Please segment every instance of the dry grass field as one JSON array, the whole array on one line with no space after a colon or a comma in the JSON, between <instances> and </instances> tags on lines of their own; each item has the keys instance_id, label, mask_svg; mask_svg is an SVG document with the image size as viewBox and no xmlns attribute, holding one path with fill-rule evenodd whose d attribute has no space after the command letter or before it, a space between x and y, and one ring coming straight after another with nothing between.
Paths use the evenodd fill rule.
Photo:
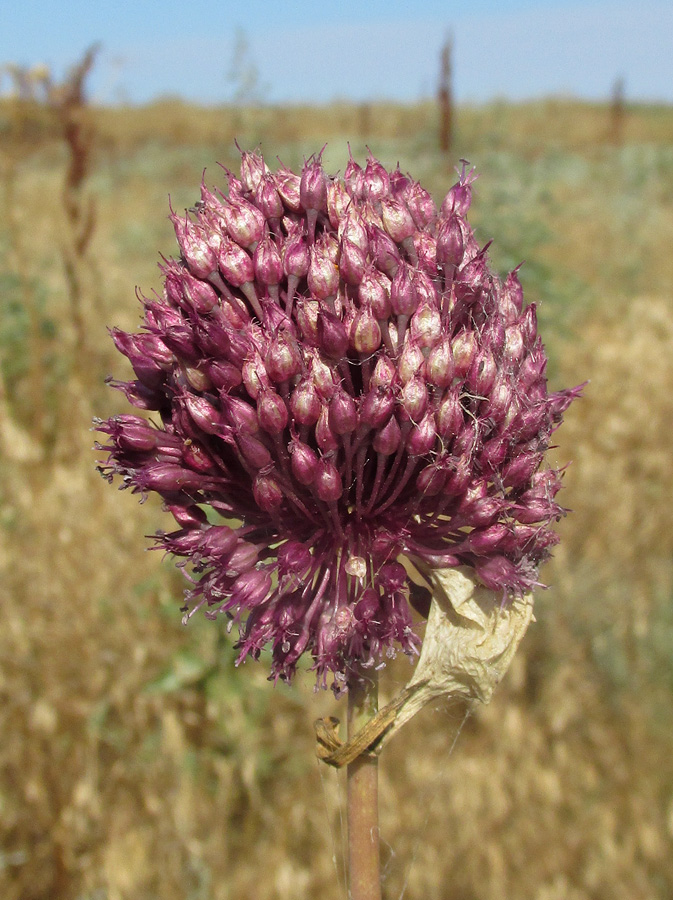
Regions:
<instances>
[{"instance_id":1,"label":"dry grass field","mask_svg":"<svg viewBox=\"0 0 673 900\"><path fill-rule=\"evenodd\" d=\"M180 623L181 575L144 547L164 519L158 505L112 490L95 472L90 418L125 411L124 398L103 385L106 374L127 375L105 326L136 327L139 311L133 288L159 289L158 253L175 253L166 195L178 210L196 201L202 168L236 164L234 141L294 167L326 142L325 168L344 168L348 145L362 159L366 144L389 167L398 161L441 200L461 156L479 167L472 218L482 242L494 237L492 259L502 272L526 259L521 277L527 299L539 301L554 388L591 380L585 397L570 408L553 458L569 461L563 502L574 511L561 524L563 540L543 574L534 623L493 703L466 717L461 708L425 709L382 754L382 825L385 900L665 900L673 895L673 189L673 108L627 108L621 139L615 144L607 107L550 101L459 110L451 162L436 153L433 107L336 106L320 109L199 109L168 102L145 109L85 110L92 143L91 166L74 199L96 209L91 244L75 261L78 299L63 264L73 256L73 230L64 212L63 185L69 161L57 127L43 111L0 103L0 896L6 900L345 900L343 857L344 784L314 759L313 719L322 714L344 715L330 694L314 695L310 673L291 688L271 688L262 665L234 668L229 640L212 622ZM384 700L406 683L410 665L400 659L384 675Z\"/></svg>"}]
</instances>

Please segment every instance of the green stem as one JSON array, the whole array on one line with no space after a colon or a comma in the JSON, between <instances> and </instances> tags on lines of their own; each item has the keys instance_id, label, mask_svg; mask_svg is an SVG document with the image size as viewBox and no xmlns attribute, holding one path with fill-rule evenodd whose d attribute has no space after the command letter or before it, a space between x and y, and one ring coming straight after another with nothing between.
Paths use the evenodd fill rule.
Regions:
<instances>
[{"instance_id":1,"label":"green stem","mask_svg":"<svg viewBox=\"0 0 673 900\"><path fill-rule=\"evenodd\" d=\"M347 766L347 807L349 863L349 900L381 900L378 804L378 757L362 754ZM352 738L363 725L377 712L378 698L378 674L370 669L365 671L361 670L349 681L348 702L348 739Z\"/></svg>"}]
</instances>

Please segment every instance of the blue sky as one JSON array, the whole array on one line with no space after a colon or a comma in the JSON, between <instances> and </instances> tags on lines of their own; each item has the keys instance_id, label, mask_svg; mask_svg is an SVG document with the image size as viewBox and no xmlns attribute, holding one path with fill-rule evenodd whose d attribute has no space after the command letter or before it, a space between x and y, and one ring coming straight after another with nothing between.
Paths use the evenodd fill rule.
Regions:
<instances>
[{"instance_id":1,"label":"blue sky","mask_svg":"<svg viewBox=\"0 0 673 900\"><path fill-rule=\"evenodd\" d=\"M555 94L599 100L609 95L616 77L624 77L627 99L673 102L673 3L647 0L638 6L619 0L471 0L470 4L442 0L341 0L337 9L318 0L291 2L256 0L234 3L218 0L165 0L161 2L77 0L0 0L0 63L49 64L58 76L96 40L103 46L89 85L96 101L141 103L163 95L179 95L192 102L215 103L231 100L237 86L230 78L237 33L245 33L248 59L258 72L258 93L267 102L328 102L336 98L412 101L435 92L439 51L448 32L454 36L454 90L458 100L483 102L498 97L516 100Z\"/></svg>"}]
</instances>

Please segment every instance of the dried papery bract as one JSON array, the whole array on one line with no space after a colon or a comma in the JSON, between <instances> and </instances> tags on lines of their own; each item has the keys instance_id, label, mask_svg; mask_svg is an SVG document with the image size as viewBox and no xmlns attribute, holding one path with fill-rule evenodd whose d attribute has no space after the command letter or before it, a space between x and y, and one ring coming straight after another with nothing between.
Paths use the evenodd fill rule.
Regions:
<instances>
[{"instance_id":1,"label":"dried papery bract","mask_svg":"<svg viewBox=\"0 0 673 900\"><path fill-rule=\"evenodd\" d=\"M475 175L465 163L439 209L420 185L398 170L389 173L371 154L364 167L351 158L341 179L325 173L321 153L307 160L300 174L270 171L259 153L243 153L240 179L229 173L229 196L221 199L203 183L200 202L184 216L171 212L181 258L162 264L166 284L162 296L143 300L145 318L140 335L112 331L117 347L131 362L136 378L114 383L136 407L152 412L152 425L135 416L118 416L96 425L108 438L101 473L142 495L157 492L179 527L156 535L156 547L180 558L190 581L183 608L185 622L199 611L237 629L238 663L268 648L272 680L291 680L301 658L310 655L319 686L349 692L351 724L375 704L373 674L399 649L414 659L421 647L410 606L423 607L408 572L421 573L436 594L430 621L469 622L455 639L440 628L434 643L467 647L477 609L500 642L503 622L516 623L556 538L551 526L565 512L556 501L561 472L544 467L544 456L564 411L580 389L548 393L545 356L533 305L525 307L516 271L503 282L488 269L487 247L479 247L467 218ZM426 690L445 690L450 667L438 657L435 676L424 678L431 642L426 641L420 674ZM352 846L356 880L372 885L375 853L361 858ZM457 597L454 569L474 587L470 603ZM356 900L377 895L354 892Z\"/></svg>"}]
</instances>

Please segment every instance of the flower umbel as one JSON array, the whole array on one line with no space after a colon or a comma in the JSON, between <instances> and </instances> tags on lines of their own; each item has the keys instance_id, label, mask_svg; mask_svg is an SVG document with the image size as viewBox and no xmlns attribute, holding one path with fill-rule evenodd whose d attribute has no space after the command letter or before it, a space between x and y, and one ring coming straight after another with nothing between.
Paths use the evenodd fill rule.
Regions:
<instances>
[{"instance_id":1,"label":"flower umbel","mask_svg":"<svg viewBox=\"0 0 673 900\"><path fill-rule=\"evenodd\" d=\"M475 174L465 166L438 211L426 190L398 169L390 173L371 156L364 169L351 159L342 178L327 176L319 155L308 160L299 176L284 168L272 174L259 154L243 153L240 178L228 173L228 195L215 194L203 184L199 203L184 218L172 213L181 258L163 263L163 296L144 299L144 328L135 335L112 329L113 341L134 367L135 381L113 382L137 408L158 413L157 421L121 414L95 426L108 436L101 473L140 494L159 493L178 528L156 536L156 545L192 566L184 608L185 622L200 608L209 619L223 615L239 628L239 661L270 648L272 678L290 680L303 653L311 653L320 685L342 691L354 665L377 665L398 648L411 655L418 649L408 604L424 605L402 560L421 571L467 565L486 587L506 597L529 590L557 538L550 526L565 512L556 502L561 472L541 468L551 435L578 389L547 393L545 350L537 333L535 305L525 306L516 270L503 283L489 270L486 247L480 248L466 219Z\"/></svg>"}]
</instances>

